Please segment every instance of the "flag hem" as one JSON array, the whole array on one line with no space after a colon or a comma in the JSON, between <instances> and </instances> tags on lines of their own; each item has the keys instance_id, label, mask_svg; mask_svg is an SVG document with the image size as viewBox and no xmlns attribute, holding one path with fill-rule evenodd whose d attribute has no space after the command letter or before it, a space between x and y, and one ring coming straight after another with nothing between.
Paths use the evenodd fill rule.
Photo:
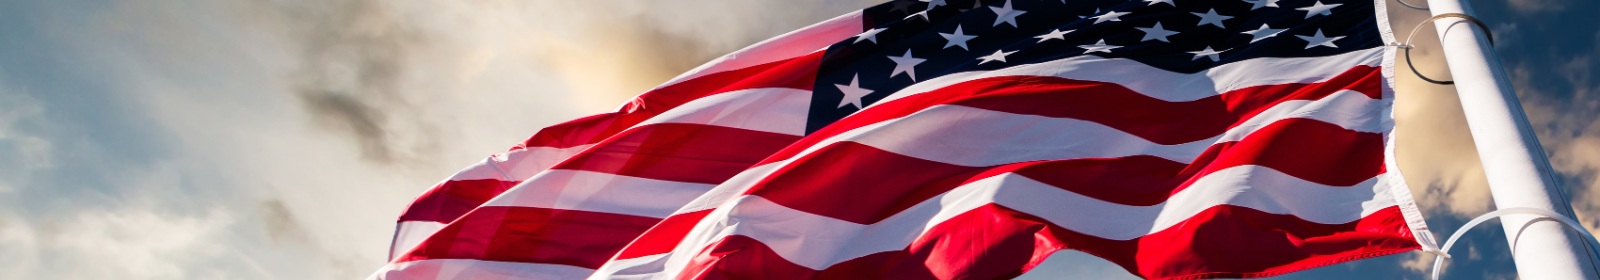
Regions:
<instances>
[{"instance_id":1,"label":"flag hem","mask_svg":"<svg viewBox=\"0 0 1600 280\"><path fill-rule=\"evenodd\" d=\"M1397 145L1397 126L1394 116L1394 102L1390 102L1380 115L1387 129L1384 134L1385 173L1382 180L1388 181L1388 192L1395 200L1411 234L1424 252L1438 252L1438 245L1427 225L1422 211L1418 207L1398 164L1395 150ZM1398 101L1394 78L1397 44L1387 11L1386 0L1374 0L1375 19L1384 44L1381 75L1384 84L1382 96Z\"/></svg>"}]
</instances>

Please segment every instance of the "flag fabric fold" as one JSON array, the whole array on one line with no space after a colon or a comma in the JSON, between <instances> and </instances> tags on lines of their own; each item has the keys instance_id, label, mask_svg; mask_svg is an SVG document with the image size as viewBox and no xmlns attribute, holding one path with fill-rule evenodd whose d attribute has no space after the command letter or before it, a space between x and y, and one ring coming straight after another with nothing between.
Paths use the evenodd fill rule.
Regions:
<instances>
[{"instance_id":1,"label":"flag fabric fold","mask_svg":"<svg viewBox=\"0 0 1600 280\"><path fill-rule=\"evenodd\" d=\"M1058 250L1076 250L1098 256L1145 278L1263 277L1431 246L1431 237L1393 160L1392 35L1380 0L1187 1L983 1L933 0L885 3L776 37L710 62L630 101L617 111L551 126L511 150L465 169L423 194L400 218L390 262L372 276L377 279L776 278L1002 278L1020 275Z\"/></svg>"}]
</instances>

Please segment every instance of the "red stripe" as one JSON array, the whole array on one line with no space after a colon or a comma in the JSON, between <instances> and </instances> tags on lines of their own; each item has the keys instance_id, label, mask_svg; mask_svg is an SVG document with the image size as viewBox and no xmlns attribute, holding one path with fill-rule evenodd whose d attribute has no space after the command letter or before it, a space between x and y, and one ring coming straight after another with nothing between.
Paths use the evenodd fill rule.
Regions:
<instances>
[{"instance_id":1,"label":"red stripe","mask_svg":"<svg viewBox=\"0 0 1600 280\"><path fill-rule=\"evenodd\" d=\"M463 215L518 183L489 179L475 180L445 181L430 189L409 206L399 218L399 221L429 221L447 223Z\"/></svg>"},{"instance_id":2,"label":"red stripe","mask_svg":"<svg viewBox=\"0 0 1600 280\"><path fill-rule=\"evenodd\" d=\"M618 254L617 259L628 259L669 252L693 229L696 224L711 213L714 209L707 209L686 213L675 214L666 218L640 236L620 252Z\"/></svg>"},{"instance_id":3,"label":"red stripe","mask_svg":"<svg viewBox=\"0 0 1600 280\"><path fill-rule=\"evenodd\" d=\"M560 264L596 269L626 244L661 219L597 212L524 207L507 207L487 206L478 208L451 223L407 253L396 259L395 263L432 259L471 259L491 261Z\"/></svg>"},{"instance_id":4,"label":"red stripe","mask_svg":"<svg viewBox=\"0 0 1600 280\"><path fill-rule=\"evenodd\" d=\"M1055 251L1066 249L1080 250L1106 259L1139 276L1152 279L1239 278L1267 277L1357 259L1374 257L1418 249L1397 207L1389 207L1357 221L1331 225L1304 221L1293 216L1267 213L1244 207L1225 205L1209 208L1175 227L1131 240L1108 240L1062 228L1036 216L991 204L964 213L935 226L904 250L878 253L850 260L819 271L792 263L758 241L742 236L729 236L709 246L696 256L678 278L717 279L804 279L866 278L923 279L991 279L1015 277L1037 265Z\"/></svg>"},{"instance_id":5,"label":"red stripe","mask_svg":"<svg viewBox=\"0 0 1600 280\"><path fill-rule=\"evenodd\" d=\"M1351 131L1335 125L1308 119L1287 119L1269 125L1237 142L1226 142L1211 146L1201 157L1188 164L1146 156L1106 159L1073 159L1031 162L984 167L967 167L915 158L852 142L839 142L817 151L775 172L750 189L749 193L797 210L863 224L872 224L956 187L998 174L1012 171L1066 190L1109 202L1132 205L1154 205L1163 201L1197 179L1218 170L1245 165L1261 165L1309 181L1327 185L1348 186L1365 181L1382 173L1384 141L1381 134Z\"/></svg>"},{"instance_id":6,"label":"red stripe","mask_svg":"<svg viewBox=\"0 0 1600 280\"><path fill-rule=\"evenodd\" d=\"M799 136L709 125L691 124L663 123L634 128L608 139L551 168L554 169L582 170L669 181L717 184L750 167L772 153L798 140Z\"/></svg>"},{"instance_id":7,"label":"red stripe","mask_svg":"<svg viewBox=\"0 0 1600 280\"><path fill-rule=\"evenodd\" d=\"M729 71L706 75L652 90L634 98L633 102L616 112L594 115L545 128L525 141L520 147L553 147L562 148L596 143L678 106L705 97L731 91L759 88L788 88L811 90L823 52L818 52L807 55Z\"/></svg>"},{"instance_id":8,"label":"red stripe","mask_svg":"<svg viewBox=\"0 0 1600 280\"><path fill-rule=\"evenodd\" d=\"M1269 85L1250 87L1192 101L1170 102L1154 98L1113 83L1075 80L1055 77L1011 76L978 79L879 104L833 123L779 152L766 161L773 162L791 158L808 147L815 145L828 138L860 127L907 116L937 105L952 104L1013 113L1077 119L1099 123L1160 144L1181 144L1214 137L1245 121L1276 104L1293 100L1317 100L1342 90L1355 90L1375 99L1381 98L1382 75L1379 67L1357 66L1329 80L1317 83Z\"/></svg>"}]
</instances>

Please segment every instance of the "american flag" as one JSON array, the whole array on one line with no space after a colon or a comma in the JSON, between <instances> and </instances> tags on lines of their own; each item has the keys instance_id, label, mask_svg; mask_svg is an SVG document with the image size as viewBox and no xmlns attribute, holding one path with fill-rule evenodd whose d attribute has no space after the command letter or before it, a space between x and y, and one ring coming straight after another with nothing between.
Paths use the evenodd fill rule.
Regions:
<instances>
[{"instance_id":1,"label":"american flag","mask_svg":"<svg viewBox=\"0 0 1600 280\"><path fill-rule=\"evenodd\" d=\"M1431 237L1393 160L1392 38L1381 0L1094 0L935 0L888 2L770 39L703 65L633 99L618 110L548 127L511 150L469 167L424 193L400 218L391 262L372 276L379 279L772 278L998 278L1020 275L1058 250L1079 250L1105 259L1145 278L1265 277L1341 262L1419 249Z\"/></svg>"}]
</instances>

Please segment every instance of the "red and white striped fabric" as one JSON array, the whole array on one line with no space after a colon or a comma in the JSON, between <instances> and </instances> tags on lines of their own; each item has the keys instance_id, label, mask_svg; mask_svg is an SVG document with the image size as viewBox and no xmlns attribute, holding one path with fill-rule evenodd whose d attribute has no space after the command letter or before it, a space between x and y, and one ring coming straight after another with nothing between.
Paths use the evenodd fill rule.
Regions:
<instances>
[{"instance_id":1,"label":"red and white striped fabric","mask_svg":"<svg viewBox=\"0 0 1600 280\"><path fill-rule=\"evenodd\" d=\"M636 240L597 273L596 278L741 278L779 275L797 278L994 278L1014 276L1038 264L1056 250L1073 249L1099 256L1148 278L1265 277L1360 258L1413 250L1420 245L1412 234L1426 234L1409 193L1386 152L1393 126L1390 114L1392 93L1384 81L1386 52L1378 48L1325 58L1264 58L1238 62L1196 74L1170 73L1128 60L1081 57L923 82L809 136L697 199ZM887 165L906 172L875 170ZM1025 80L1029 87L1009 86Z\"/></svg>"},{"instance_id":2,"label":"red and white striped fabric","mask_svg":"<svg viewBox=\"0 0 1600 280\"><path fill-rule=\"evenodd\" d=\"M770 39L708 63L638 97L615 112L586 117L545 128L517 147L471 166L425 192L401 215L391 250L392 263L373 276L377 278L408 279L494 278L498 276L524 276L534 278L582 278L640 233L697 196L777 150L799 139L805 130L806 106L821 52L828 44L859 34L862 25L859 11Z\"/></svg>"},{"instance_id":3,"label":"red and white striped fabric","mask_svg":"<svg viewBox=\"0 0 1600 280\"><path fill-rule=\"evenodd\" d=\"M1171 71L1132 59L1082 55L935 76L901 88L816 131L806 131L825 48L841 40L861 42L877 32L878 20L856 12L781 36L713 61L638 97L618 111L548 127L517 148L468 168L423 194L402 217L396 234L393 260L371 277L377 279L788 278L1002 278L1024 273L1058 250L1079 250L1108 260L1146 278L1262 277L1431 246L1431 238L1394 162L1391 73L1393 53L1381 46L1315 57L1255 57L1216 65L1194 73ZM998 1L990 1L996 15L1005 15ZM1392 41L1384 24L1382 40Z\"/></svg>"}]
</instances>

